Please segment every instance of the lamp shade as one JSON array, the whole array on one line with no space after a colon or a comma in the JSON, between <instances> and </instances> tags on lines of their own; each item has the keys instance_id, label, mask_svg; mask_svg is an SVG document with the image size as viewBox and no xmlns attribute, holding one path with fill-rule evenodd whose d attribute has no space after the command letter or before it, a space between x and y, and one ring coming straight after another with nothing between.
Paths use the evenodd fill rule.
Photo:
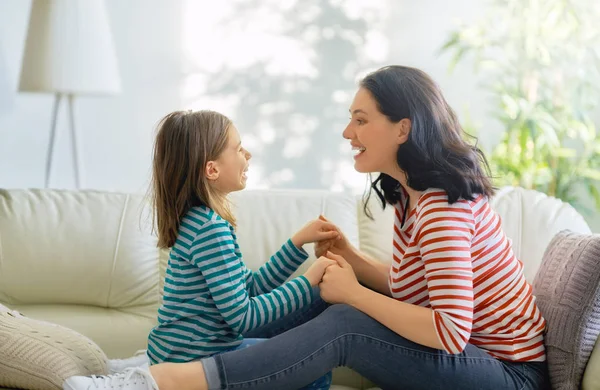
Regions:
<instances>
[{"instance_id":1,"label":"lamp shade","mask_svg":"<svg viewBox=\"0 0 600 390\"><path fill-rule=\"evenodd\" d=\"M33 92L47 92L71 94L114 94L120 92L120 80L115 50L106 9L103 0L33 0L32 5L21 71L19 90Z\"/></svg>"}]
</instances>

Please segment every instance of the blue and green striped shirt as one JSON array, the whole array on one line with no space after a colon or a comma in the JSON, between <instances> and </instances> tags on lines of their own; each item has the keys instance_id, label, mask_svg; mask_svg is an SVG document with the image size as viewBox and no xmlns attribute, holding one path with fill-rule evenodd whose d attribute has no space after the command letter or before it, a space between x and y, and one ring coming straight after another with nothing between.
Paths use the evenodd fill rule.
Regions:
<instances>
[{"instance_id":1,"label":"blue and green striped shirt","mask_svg":"<svg viewBox=\"0 0 600 390\"><path fill-rule=\"evenodd\" d=\"M163 303L158 312L158 325L150 331L148 342L148 356L153 364L163 362L185 362L208 356L234 348L240 344L243 338L242 334L282 317L312 302L312 289L307 279L302 276L285 282L308 257L306 251L296 248L290 239L255 273L244 265L233 227L208 207L193 207L181 222L178 237L171 251L165 279Z\"/></svg>"}]
</instances>

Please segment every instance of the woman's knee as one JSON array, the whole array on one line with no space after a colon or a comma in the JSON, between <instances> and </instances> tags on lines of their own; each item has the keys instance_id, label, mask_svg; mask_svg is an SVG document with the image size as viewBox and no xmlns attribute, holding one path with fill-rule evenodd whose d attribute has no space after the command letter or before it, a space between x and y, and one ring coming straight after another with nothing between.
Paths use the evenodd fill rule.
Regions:
<instances>
[{"instance_id":1,"label":"woman's knee","mask_svg":"<svg viewBox=\"0 0 600 390\"><path fill-rule=\"evenodd\" d=\"M324 324L329 328L334 328L338 334L352 332L360 328L364 328L364 323L365 321L369 322L373 320L369 316L349 305L343 304L336 304L327 308L319 317Z\"/></svg>"},{"instance_id":2,"label":"woman's knee","mask_svg":"<svg viewBox=\"0 0 600 390\"><path fill-rule=\"evenodd\" d=\"M325 314L329 317L336 319L341 319L359 321L363 321L367 319L373 320L368 315L357 309L349 305L343 304L330 305L327 309L323 314Z\"/></svg>"},{"instance_id":3,"label":"woman's knee","mask_svg":"<svg viewBox=\"0 0 600 390\"><path fill-rule=\"evenodd\" d=\"M368 315L349 305L343 304L336 304L329 307L317 318L319 322L318 326L322 329L326 329L334 333L337 337L349 334L369 336L377 337L388 336L392 338L399 337L386 327Z\"/></svg>"},{"instance_id":4,"label":"woman's knee","mask_svg":"<svg viewBox=\"0 0 600 390\"><path fill-rule=\"evenodd\" d=\"M328 317L335 318L345 318L354 317L358 314L365 314L349 305L345 304L335 304L327 308L323 314Z\"/></svg>"}]
</instances>

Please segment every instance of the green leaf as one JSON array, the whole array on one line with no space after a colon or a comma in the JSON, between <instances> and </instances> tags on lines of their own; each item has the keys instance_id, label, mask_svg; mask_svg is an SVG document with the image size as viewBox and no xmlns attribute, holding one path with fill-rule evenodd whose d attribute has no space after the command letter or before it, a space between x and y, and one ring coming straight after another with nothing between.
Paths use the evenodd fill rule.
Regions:
<instances>
[{"instance_id":1,"label":"green leaf","mask_svg":"<svg viewBox=\"0 0 600 390\"><path fill-rule=\"evenodd\" d=\"M553 156L560 158L572 158L576 156L577 156L577 152L575 149L563 147L559 147L555 149L553 149Z\"/></svg>"},{"instance_id":2,"label":"green leaf","mask_svg":"<svg viewBox=\"0 0 600 390\"><path fill-rule=\"evenodd\" d=\"M492 105L490 111L493 118L504 130L496 145L490 145L491 152L488 156L495 183L518 185L550 193L584 210L588 194L600 205L600 140L593 122L600 105L600 30L597 22L600 18L600 1L566 0L492 0L487 15L480 20L451 32L440 51L451 52L448 65L452 70L471 52L475 71L482 75L482 88L490 93Z\"/></svg>"},{"instance_id":3,"label":"green leaf","mask_svg":"<svg viewBox=\"0 0 600 390\"><path fill-rule=\"evenodd\" d=\"M600 210L600 191L598 188L598 186L592 183L588 183L588 191L592 196L595 202L596 210Z\"/></svg>"},{"instance_id":4,"label":"green leaf","mask_svg":"<svg viewBox=\"0 0 600 390\"><path fill-rule=\"evenodd\" d=\"M450 37L443 45L438 52L443 53L451 49L455 49L458 45L460 41L460 33L457 31L455 31L451 33Z\"/></svg>"},{"instance_id":5,"label":"green leaf","mask_svg":"<svg viewBox=\"0 0 600 390\"><path fill-rule=\"evenodd\" d=\"M464 47L459 47L455 52L449 64L449 72L453 72L456 66L467 52L468 52L468 48Z\"/></svg>"},{"instance_id":6,"label":"green leaf","mask_svg":"<svg viewBox=\"0 0 600 390\"><path fill-rule=\"evenodd\" d=\"M600 182L600 170L588 168L587 168L580 170L580 175L587 178L598 181Z\"/></svg>"},{"instance_id":7,"label":"green leaf","mask_svg":"<svg viewBox=\"0 0 600 390\"><path fill-rule=\"evenodd\" d=\"M504 108L503 112L507 114L508 118L514 120L518 117L519 111L519 106L515 98L514 97L507 94L505 94L501 97Z\"/></svg>"}]
</instances>

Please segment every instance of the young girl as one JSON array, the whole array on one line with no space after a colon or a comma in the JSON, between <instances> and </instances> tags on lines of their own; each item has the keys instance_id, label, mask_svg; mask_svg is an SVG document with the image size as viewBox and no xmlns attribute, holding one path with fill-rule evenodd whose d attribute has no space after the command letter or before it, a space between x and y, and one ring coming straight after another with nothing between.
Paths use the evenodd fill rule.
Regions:
<instances>
[{"instance_id":1,"label":"young girl","mask_svg":"<svg viewBox=\"0 0 600 390\"><path fill-rule=\"evenodd\" d=\"M305 312L319 296L314 288L319 283L326 268L336 261L323 258L317 260L302 276L286 281L309 256L302 248L304 244L324 240L335 239L338 235L334 225L320 219L309 222L290 239L255 273L245 267L237 241L235 228L236 222L227 199L228 194L245 188L251 154L243 148L238 131L228 118L216 112L209 111L189 112L170 113L160 123L154 150L152 196L159 248L171 248L164 289L164 301L158 312L158 324L149 334L147 353L151 364L167 362L189 362L256 343L258 338L269 336L267 326L295 312ZM104 378L71 378L65 382L64 389L94 388L103 384L108 386L112 379L118 380L123 374ZM329 388L331 373L312 384L312 388Z\"/></svg>"}]
</instances>

